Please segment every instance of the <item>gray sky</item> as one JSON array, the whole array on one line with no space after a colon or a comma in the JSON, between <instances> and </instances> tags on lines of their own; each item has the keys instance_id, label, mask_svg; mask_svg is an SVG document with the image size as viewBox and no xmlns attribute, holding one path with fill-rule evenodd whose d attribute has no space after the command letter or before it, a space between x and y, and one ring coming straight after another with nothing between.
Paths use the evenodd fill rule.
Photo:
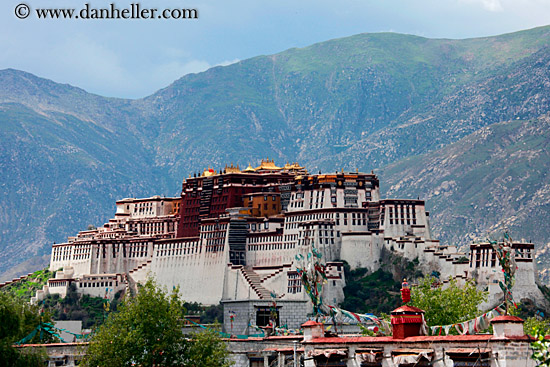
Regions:
<instances>
[{"instance_id":1,"label":"gray sky","mask_svg":"<svg viewBox=\"0 0 550 367\"><path fill-rule=\"evenodd\" d=\"M35 8L75 8L79 11L88 2L92 8L105 8L114 2L118 8L130 7L131 0L0 0L0 69L11 68L23 70L62 83L68 83L100 95L131 98L144 97L168 85L185 74L203 71L214 65L226 64L263 54L277 53L293 47L303 47L318 42L366 32L392 31L434 38L467 38L501 34L550 24L550 0L283 0L133 0L144 8L197 8L199 13L199 19L107 20L60 19L54 20L37 19ZM18 19L13 12L19 3L25 3L32 9L28 19Z\"/></svg>"}]
</instances>

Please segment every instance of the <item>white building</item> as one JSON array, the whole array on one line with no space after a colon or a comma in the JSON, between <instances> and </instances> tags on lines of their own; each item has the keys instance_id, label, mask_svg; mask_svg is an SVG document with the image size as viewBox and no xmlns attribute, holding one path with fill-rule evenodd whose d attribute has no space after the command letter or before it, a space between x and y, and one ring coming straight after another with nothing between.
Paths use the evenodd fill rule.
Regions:
<instances>
[{"instance_id":1,"label":"white building","mask_svg":"<svg viewBox=\"0 0 550 367\"><path fill-rule=\"evenodd\" d=\"M379 184L376 175L355 172L309 175L297 164L278 167L269 160L256 169L249 166L244 172L232 166L219 173L209 168L200 176L184 180L181 198L126 199L118 201L115 217L101 228L81 232L66 243L53 245L50 266L53 271L64 269L57 278L50 281L38 298L48 293L65 294L67 285L75 283L79 292L110 297L120 289L131 287L151 276L169 289L178 286L184 300L206 304L224 304L226 314L236 314L237 324L230 325L227 317L225 329L232 327L240 333L250 333L249 325L265 324L267 310L274 300L277 304L278 321L297 328L311 309L308 296L303 289L297 269L296 255L307 256L313 245L320 252L329 278L323 292L326 303L335 305L343 301L345 282L342 260L353 268L364 267L372 271L379 269L382 251L389 251L411 260L416 259L423 273L438 271L442 280L453 277L461 281L475 274L482 279L481 271L490 272L490 267L474 268L454 246L442 246L431 235L428 213L422 200L380 199ZM531 257L518 279L522 290L534 288L534 264Z\"/></svg>"}]
</instances>

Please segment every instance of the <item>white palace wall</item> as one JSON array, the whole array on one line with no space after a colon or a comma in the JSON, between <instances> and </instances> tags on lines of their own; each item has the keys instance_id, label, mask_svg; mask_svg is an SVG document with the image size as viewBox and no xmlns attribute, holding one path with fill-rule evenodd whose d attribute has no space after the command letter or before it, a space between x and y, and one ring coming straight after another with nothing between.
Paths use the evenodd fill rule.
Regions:
<instances>
[{"instance_id":1,"label":"white palace wall","mask_svg":"<svg viewBox=\"0 0 550 367\"><path fill-rule=\"evenodd\" d=\"M376 271L380 266L380 262L379 264L382 249L384 245L380 235L369 232L350 232L348 233L342 233L341 241L342 243L341 247L340 258L348 263L352 269L360 267L365 267L371 272Z\"/></svg>"},{"instance_id":2,"label":"white palace wall","mask_svg":"<svg viewBox=\"0 0 550 367\"><path fill-rule=\"evenodd\" d=\"M459 260L463 255L453 246L442 246L431 236L428 213L422 200L394 199L380 200L377 180L364 181L366 174L347 174L330 183L322 175L307 178L311 185L297 179L292 189L285 192L289 199L287 210L268 218L254 217L236 210L206 218L206 206L199 222L199 237L176 239L175 226L179 218L177 198L124 199L118 202L116 217L102 228L81 232L64 244L55 244L52 250L50 271L72 268L72 276L56 282L54 287L60 294L71 281L91 280L93 276L107 275L117 277L117 287L132 287L152 276L168 290L177 287L184 300L209 305L248 300L268 302L273 291L280 301L309 302L296 269L301 265L296 255L307 256L313 244L327 266L327 283L323 291L328 303L337 304L343 300L344 276L340 261L345 260L352 269L363 267L373 272L380 268L381 257L386 250L412 261L418 258L419 269L424 273L438 271L442 280L452 277L460 280L477 275L478 281L498 293L495 289L496 270L488 264L488 252L478 255L484 259L482 265L475 268ZM525 247L516 277L514 292L520 298L541 296L535 282L535 270L531 250ZM100 294L105 288L94 283L89 287L80 287L79 291L95 295Z\"/></svg>"},{"instance_id":3,"label":"white palace wall","mask_svg":"<svg viewBox=\"0 0 550 367\"><path fill-rule=\"evenodd\" d=\"M179 291L184 301L202 303L208 305L216 305L222 299L225 274L225 269L229 260L228 247L227 242L220 251L207 251L208 247L200 246L200 242L191 242L193 247L188 247L190 253L185 253L185 243L189 246L189 242L172 242L160 243L156 249L151 262L151 275L162 285L168 288L179 287Z\"/></svg>"}]
</instances>

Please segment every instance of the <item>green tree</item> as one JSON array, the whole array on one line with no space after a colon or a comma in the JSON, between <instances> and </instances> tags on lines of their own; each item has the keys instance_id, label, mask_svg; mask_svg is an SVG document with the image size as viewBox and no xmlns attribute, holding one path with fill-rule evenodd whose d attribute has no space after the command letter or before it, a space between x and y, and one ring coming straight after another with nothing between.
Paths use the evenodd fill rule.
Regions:
<instances>
[{"instance_id":1,"label":"green tree","mask_svg":"<svg viewBox=\"0 0 550 367\"><path fill-rule=\"evenodd\" d=\"M546 367L550 367L550 341L545 338L547 334L548 330L548 325L536 324L533 328L531 332L535 339L531 344L533 351L531 358L537 362L537 366Z\"/></svg>"},{"instance_id":2,"label":"green tree","mask_svg":"<svg viewBox=\"0 0 550 367\"><path fill-rule=\"evenodd\" d=\"M208 330L203 332L195 334L193 336L189 343L186 365L196 367L230 367L233 363L228 359L229 354L226 347L226 343L216 335L213 331Z\"/></svg>"},{"instance_id":3,"label":"green tree","mask_svg":"<svg viewBox=\"0 0 550 367\"><path fill-rule=\"evenodd\" d=\"M445 325L462 322L479 316L478 306L487 299L488 292L478 290L472 281L466 281L465 286L459 286L455 280L451 279L447 285L442 286L436 278L432 277L425 277L420 279L417 286L412 287L411 292L411 305L419 308L425 311L425 318L428 326Z\"/></svg>"},{"instance_id":4,"label":"green tree","mask_svg":"<svg viewBox=\"0 0 550 367\"><path fill-rule=\"evenodd\" d=\"M184 321L183 317L185 310L176 290L170 294L158 287L153 280L148 280L139 290L134 298L127 298L119 306L118 311L110 314L105 323L100 328L91 341L83 364L89 366L148 366L158 365L165 366L195 366L195 356L214 355L216 363L213 362L207 366L225 366L228 359L228 354L224 343L215 336L209 335L210 340L200 334L189 341L182 332ZM206 342L201 345L200 340Z\"/></svg>"},{"instance_id":5,"label":"green tree","mask_svg":"<svg viewBox=\"0 0 550 367\"><path fill-rule=\"evenodd\" d=\"M539 319L536 317L529 317L525 319L524 326L524 330L525 334L529 335L533 335L537 332L544 335L549 335L550 331L550 320L546 319Z\"/></svg>"},{"instance_id":6,"label":"green tree","mask_svg":"<svg viewBox=\"0 0 550 367\"><path fill-rule=\"evenodd\" d=\"M6 294L0 292L0 367L8 366L13 367L24 367L43 366L43 362L46 358L43 352L35 350L28 350L21 352L14 348L13 344L20 340L34 330L39 324L41 320L37 307L16 302ZM32 342L38 342L35 337Z\"/></svg>"}]
</instances>

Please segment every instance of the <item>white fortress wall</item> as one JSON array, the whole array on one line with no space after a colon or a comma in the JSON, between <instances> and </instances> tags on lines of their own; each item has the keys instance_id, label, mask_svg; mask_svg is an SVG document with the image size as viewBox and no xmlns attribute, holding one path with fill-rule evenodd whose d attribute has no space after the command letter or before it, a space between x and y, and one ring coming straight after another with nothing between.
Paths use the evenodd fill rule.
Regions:
<instances>
[{"instance_id":1,"label":"white fortress wall","mask_svg":"<svg viewBox=\"0 0 550 367\"><path fill-rule=\"evenodd\" d=\"M153 256L153 239L136 239L134 240L121 240L114 242L100 242L94 250L98 252L92 257L92 274L111 273L127 273L149 259Z\"/></svg>"},{"instance_id":2,"label":"white fortress wall","mask_svg":"<svg viewBox=\"0 0 550 367\"><path fill-rule=\"evenodd\" d=\"M255 234L250 234L246 240L247 244L246 251L246 264L249 266L272 266L292 262L296 253L295 243L284 242L284 237L282 233L270 232L262 232Z\"/></svg>"},{"instance_id":3,"label":"white fortress wall","mask_svg":"<svg viewBox=\"0 0 550 367\"><path fill-rule=\"evenodd\" d=\"M347 233L342 233L342 243L340 255L340 259L346 261L352 269L363 267L369 269L370 272L375 272L380 266L380 262L379 264L383 243L382 238L378 235L374 235L370 232L349 232Z\"/></svg>"},{"instance_id":4,"label":"white fortress wall","mask_svg":"<svg viewBox=\"0 0 550 367\"><path fill-rule=\"evenodd\" d=\"M229 264L227 266L225 280L224 278L223 300L232 300L255 299L259 298L251 287L249 282L245 278L242 271L242 266L238 265L234 266Z\"/></svg>"},{"instance_id":5,"label":"white fortress wall","mask_svg":"<svg viewBox=\"0 0 550 367\"><path fill-rule=\"evenodd\" d=\"M56 271L65 267L68 267L72 265L73 252L74 246L70 243L66 243L62 244L53 244L52 251L50 259L50 264L49 271Z\"/></svg>"},{"instance_id":6,"label":"white fortress wall","mask_svg":"<svg viewBox=\"0 0 550 367\"><path fill-rule=\"evenodd\" d=\"M179 241L179 238L157 243L151 265L151 275L163 286L168 288L179 287L180 294L185 301L202 303L206 305L216 305L222 300L225 271L228 260L228 246L208 246L204 244L205 240L189 241Z\"/></svg>"}]
</instances>

